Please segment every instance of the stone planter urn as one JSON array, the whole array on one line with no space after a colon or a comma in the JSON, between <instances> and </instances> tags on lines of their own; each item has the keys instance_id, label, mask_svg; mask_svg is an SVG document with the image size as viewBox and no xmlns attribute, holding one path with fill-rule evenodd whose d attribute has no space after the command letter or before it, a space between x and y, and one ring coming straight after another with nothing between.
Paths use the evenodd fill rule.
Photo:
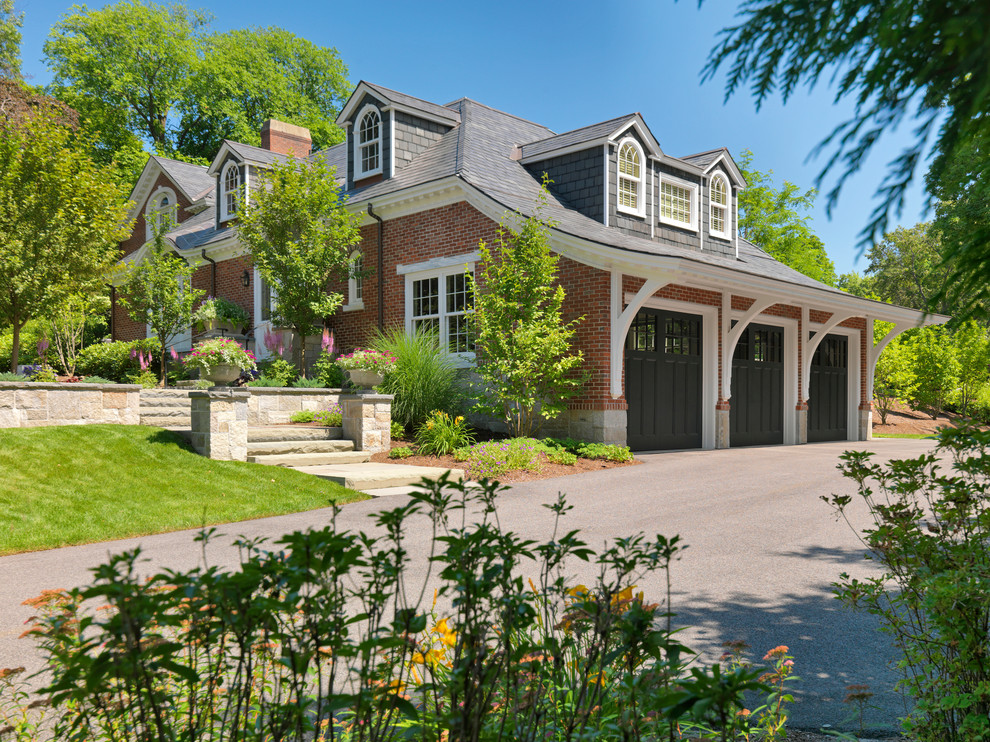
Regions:
<instances>
[{"instance_id":1,"label":"stone planter urn","mask_svg":"<svg viewBox=\"0 0 990 742\"><path fill-rule=\"evenodd\" d=\"M216 365L209 368L202 376L217 385L226 385L236 380L241 375L241 370L238 366L230 365Z\"/></svg>"},{"instance_id":2,"label":"stone planter urn","mask_svg":"<svg viewBox=\"0 0 990 742\"><path fill-rule=\"evenodd\" d=\"M375 371L366 369L352 369L347 372L352 384L357 387L365 389L369 389L383 382L383 375Z\"/></svg>"}]
</instances>

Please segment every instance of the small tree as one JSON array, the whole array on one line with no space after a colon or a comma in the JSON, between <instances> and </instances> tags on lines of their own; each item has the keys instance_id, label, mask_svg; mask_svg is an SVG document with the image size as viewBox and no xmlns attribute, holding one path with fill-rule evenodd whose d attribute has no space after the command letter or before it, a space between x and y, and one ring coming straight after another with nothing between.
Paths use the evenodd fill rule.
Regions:
<instances>
[{"instance_id":1,"label":"small tree","mask_svg":"<svg viewBox=\"0 0 990 742\"><path fill-rule=\"evenodd\" d=\"M81 292L70 296L59 305L48 317L46 328L51 341L51 346L57 356L65 374L71 377L75 375L76 357L82 346L88 318L94 314L107 312L110 307L109 298L102 293L90 292Z\"/></svg>"},{"instance_id":2,"label":"small tree","mask_svg":"<svg viewBox=\"0 0 990 742\"><path fill-rule=\"evenodd\" d=\"M166 357L169 343L191 324L192 309L205 292L192 288L191 281L193 269L167 244L160 230L156 235L144 260L135 268L126 288L127 295L121 299L134 321L148 324L157 337L160 348L160 371L163 386L167 384Z\"/></svg>"},{"instance_id":3,"label":"small tree","mask_svg":"<svg viewBox=\"0 0 990 742\"><path fill-rule=\"evenodd\" d=\"M888 415L896 401L910 399L914 386L914 377L910 349L898 338L894 338L881 353L876 365L874 380L874 398L880 418L880 425L886 425ZM893 325L889 323L877 322L874 328L875 342L885 336Z\"/></svg>"},{"instance_id":4,"label":"small tree","mask_svg":"<svg viewBox=\"0 0 990 742\"><path fill-rule=\"evenodd\" d=\"M970 320L957 330L954 338L959 369L959 383L956 400L963 415L968 415L971 404L987 381L990 362L990 343L988 339L986 327Z\"/></svg>"},{"instance_id":5,"label":"small tree","mask_svg":"<svg viewBox=\"0 0 990 742\"><path fill-rule=\"evenodd\" d=\"M322 332L323 318L332 315L343 302L343 294L328 291L329 282L348 276L348 255L351 247L359 243L358 216L346 212L345 201L335 181L334 169L317 160L276 163L265 176L264 185L251 193L250 201L242 206L239 217L239 234L243 244L249 247L255 264L277 296L271 315L275 323L290 328L299 336L298 352L300 370L305 378L305 337Z\"/></svg>"},{"instance_id":6,"label":"small tree","mask_svg":"<svg viewBox=\"0 0 990 742\"><path fill-rule=\"evenodd\" d=\"M20 333L27 321L52 309L81 286L106 276L118 258L117 242L127 234L125 193L110 169L96 166L85 153L85 142L80 142L68 127L58 125L47 111L12 119L0 119L0 305L0 326L11 327L13 342L10 371L15 371L19 360Z\"/></svg>"},{"instance_id":7,"label":"small tree","mask_svg":"<svg viewBox=\"0 0 990 742\"><path fill-rule=\"evenodd\" d=\"M500 224L497 244L491 247L481 241L478 255L483 266L481 282L475 287L476 301L474 323L480 375L483 383L475 409L505 422L511 434L518 436L532 436L543 420L552 418L565 410L567 399L575 395L583 385L584 377L577 373L584 359L581 351L571 353L571 345L580 317L564 323L561 312L565 296L564 289L557 282L557 258L548 247L551 225L541 218L546 202L548 181L545 176L534 217L525 220L519 232Z\"/></svg>"},{"instance_id":8,"label":"small tree","mask_svg":"<svg viewBox=\"0 0 990 742\"><path fill-rule=\"evenodd\" d=\"M916 382L913 397L915 407L926 410L933 419L937 419L954 392L959 378L959 366L954 345L947 331L941 327L928 327L919 330L912 340L911 345L914 361L914 370Z\"/></svg>"}]
</instances>

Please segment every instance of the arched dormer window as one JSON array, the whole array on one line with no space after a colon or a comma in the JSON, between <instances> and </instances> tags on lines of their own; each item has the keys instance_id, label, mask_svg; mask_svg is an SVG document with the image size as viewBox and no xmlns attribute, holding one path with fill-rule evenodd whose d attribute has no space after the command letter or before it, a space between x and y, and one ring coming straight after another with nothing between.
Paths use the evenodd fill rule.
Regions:
<instances>
[{"instance_id":1,"label":"arched dormer window","mask_svg":"<svg viewBox=\"0 0 990 742\"><path fill-rule=\"evenodd\" d=\"M619 211L644 216L645 212L643 154L637 143L631 139L626 139L620 144L618 156L618 200L617 207Z\"/></svg>"},{"instance_id":2,"label":"arched dormer window","mask_svg":"<svg viewBox=\"0 0 990 742\"><path fill-rule=\"evenodd\" d=\"M221 204L221 220L228 219L236 215L238 207L238 203L240 184L240 174L237 165L232 162L226 165L223 171L221 181L222 194L220 202Z\"/></svg>"},{"instance_id":3,"label":"arched dormer window","mask_svg":"<svg viewBox=\"0 0 990 742\"><path fill-rule=\"evenodd\" d=\"M363 110L358 122L355 157L355 180L382 172L382 131L381 118L377 109L369 106Z\"/></svg>"},{"instance_id":4,"label":"arched dormer window","mask_svg":"<svg viewBox=\"0 0 990 742\"><path fill-rule=\"evenodd\" d=\"M710 231L713 236L728 239L729 235L728 202L728 188L725 180L722 175L717 174L711 179L710 192Z\"/></svg>"},{"instance_id":5,"label":"arched dormer window","mask_svg":"<svg viewBox=\"0 0 990 742\"><path fill-rule=\"evenodd\" d=\"M154 237L155 231L167 232L171 227L178 223L177 212L177 200L173 190L164 187L149 200L145 213L146 233L146 238L150 240Z\"/></svg>"}]
</instances>

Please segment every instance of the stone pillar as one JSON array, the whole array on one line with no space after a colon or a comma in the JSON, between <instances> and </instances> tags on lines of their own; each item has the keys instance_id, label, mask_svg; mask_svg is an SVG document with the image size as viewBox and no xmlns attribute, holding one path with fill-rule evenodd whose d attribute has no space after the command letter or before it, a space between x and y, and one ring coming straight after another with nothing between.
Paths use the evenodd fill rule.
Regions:
<instances>
[{"instance_id":1,"label":"stone pillar","mask_svg":"<svg viewBox=\"0 0 990 742\"><path fill-rule=\"evenodd\" d=\"M807 418L808 412L808 406L807 402L799 402L796 406L796 422L797 438L796 443L800 444L804 444L808 442L807 429L808 422Z\"/></svg>"},{"instance_id":2,"label":"stone pillar","mask_svg":"<svg viewBox=\"0 0 990 742\"><path fill-rule=\"evenodd\" d=\"M246 390L221 387L213 387L207 390L189 391L191 402L191 442L197 452L212 459L247 461L248 400L250 393Z\"/></svg>"},{"instance_id":3,"label":"stone pillar","mask_svg":"<svg viewBox=\"0 0 990 742\"><path fill-rule=\"evenodd\" d=\"M858 440L865 441L872 440L872 412L873 406L871 402L866 402L859 405L859 419Z\"/></svg>"},{"instance_id":4,"label":"stone pillar","mask_svg":"<svg viewBox=\"0 0 990 742\"><path fill-rule=\"evenodd\" d=\"M353 441L356 450L372 453L391 450L391 413L392 395L369 393L367 394L342 394L339 401L342 409L342 417L343 437Z\"/></svg>"},{"instance_id":5,"label":"stone pillar","mask_svg":"<svg viewBox=\"0 0 990 742\"><path fill-rule=\"evenodd\" d=\"M720 400L716 405L715 440L715 449L726 449L730 447L730 410L731 406L729 400Z\"/></svg>"}]
</instances>

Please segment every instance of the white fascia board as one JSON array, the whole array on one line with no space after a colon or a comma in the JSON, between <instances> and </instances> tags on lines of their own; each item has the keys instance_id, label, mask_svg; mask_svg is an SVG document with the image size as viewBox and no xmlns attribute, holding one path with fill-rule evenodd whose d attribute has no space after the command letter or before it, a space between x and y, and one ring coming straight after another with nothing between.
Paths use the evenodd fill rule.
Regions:
<instances>
[{"instance_id":1,"label":"white fascia board","mask_svg":"<svg viewBox=\"0 0 990 742\"><path fill-rule=\"evenodd\" d=\"M362 81L351 95L335 121L337 125L343 127L352 123L356 108L365 94L369 94L385 103L381 110L397 110L427 120L453 127L459 123L459 118L455 116L449 118L438 116L413 108L401 105L390 100L381 92L373 89L366 83Z\"/></svg>"},{"instance_id":2,"label":"white fascia board","mask_svg":"<svg viewBox=\"0 0 990 742\"><path fill-rule=\"evenodd\" d=\"M348 99L335 121L337 125L342 127L351 123L355 109L365 94L372 94L377 98L381 97L377 93L372 91L368 85L362 80ZM390 102L385 101L386 105Z\"/></svg>"},{"instance_id":3,"label":"white fascia board","mask_svg":"<svg viewBox=\"0 0 990 742\"><path fill-rule=\"evenodd\" d=\"M377 223L367 213L367 204L372 203L377 214L385 218L390 219L465 200L465 196L462 179L452 175L421 185L377 196L356 198L347 201L347 211L362 214L362 225Z\"/></svg>"},{"instance_id":4,"label":"white fascia board","mask_svg":"<svg viewBox=\"0 0 990 742\"><path fill-rule=\"evenodd\" d=\"M723 151L716 159L709 164L705 170L706 175L714 169L721 163L728 172L729 175L735 180L738 187L744 188L749 185L729 154Z\"/></svg>"},{"instance_id":5,"label":"white fascia board","mask_svg":"<svg viewBox=\"0 0 990 742\"><path fill-rule=\"evenodd\" d=\"M127 213L127 221L133 222L136 217L144 211L144 205L158 176L164 173L161 165L150 155L145 165L129 196L131 205Z\"/></svg>"},{"instance_id":6,"label":"white fascia board","mask_svg":"<svg viewBox=\"0 0 990 742\"><path fill-rule=\"evenodd\" d=\"M420 109L413 108L396 103L390 102L381 109L384 111L396 111L404 113L411 116L447 126L452 128L458 124L457 120L436 115L423 111Z\"/></svg>"},{"instance_id":7,"label":"white fascia board","mask_svg":"<svg viewBox=\"0 0 990 742\"><path fill-rule=\"evenodd\" d=\"M545 151L535 155L525 156L519 160L524 165L572 153L600 147L611 140L609 137L600 137L598 138L589 140L559 148Z\"/></svg>"},{"instance_id":8,"label":"white fascia board","mask_svg":"<svg viewBox=\"0 0 990 742\"><path fill-rule=\"evenodd\" d=\"M634 116L625 122L608 137L608 141L613 141L626 132L631 128L635 128L640 137L646 144L652 156L659 157L665 156L661 149L659 144L640 117Z\"/></svg>"},{"instance_id":9,"label":"white fascia board","mask_svg":"<svg viewBox=\"0 0 990 742\"><path fill-rule=\"evenodd\" d=\"M220 164L225 160L227 155L231 153L239 162L243 160L225 141L216 155L211 162L210 166L207 170L207 175L216 176Z\"/></svg>"}]
</instances>

